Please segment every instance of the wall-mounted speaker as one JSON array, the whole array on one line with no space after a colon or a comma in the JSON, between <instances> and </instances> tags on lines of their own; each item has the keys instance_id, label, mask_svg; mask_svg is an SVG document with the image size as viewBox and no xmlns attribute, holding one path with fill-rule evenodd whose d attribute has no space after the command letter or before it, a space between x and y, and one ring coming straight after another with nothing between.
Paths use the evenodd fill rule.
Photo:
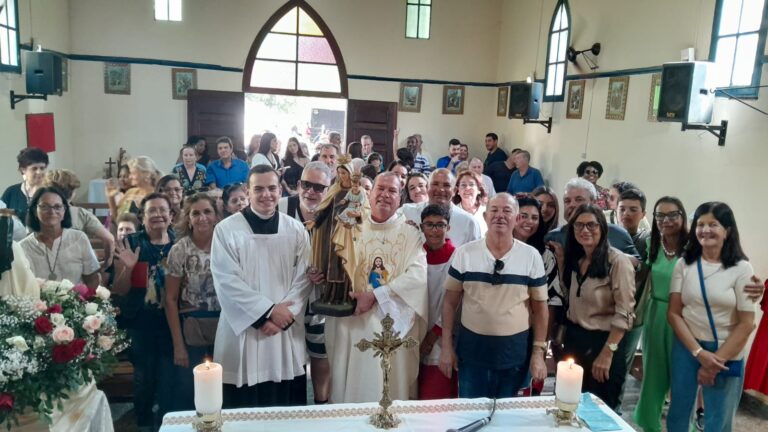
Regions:
<instances>
[{"instance_id":1,"label":"wall-mounted speaker","mask_svg":"<svg viewBox=\"0 0 768 432\"><path fill-rule=\"evenodd\" d=\"M679 62L665 63L663 67L657 120L663 122L702 123L706 124L711 122L714 98L712 82L714 71L714 63L695 61L693 62Z\"/></svg>"},{"instance_id":2,"label":"wall-mounted speaker","mask_svg":"<svg viewBox=\"0 0 768 432\"><path fill-rule=\"evenodd\" d=\"M524 83L512 83L510 87L509 98L508 118L530 119L538 119L543 95L543 83Z\"/></svg>"},{"instance_id":3,"label":"wall-mounted speaker","mask_svg":"<svg viewBox=\"0 0 768 432\"><path fill-rule=\"evenodd\" d=\"M62 59L59 55L47 52L27 52L24 57L24 66L26 78L26 91L30 94L62 95Z\"/></svg>"}]
</instances>

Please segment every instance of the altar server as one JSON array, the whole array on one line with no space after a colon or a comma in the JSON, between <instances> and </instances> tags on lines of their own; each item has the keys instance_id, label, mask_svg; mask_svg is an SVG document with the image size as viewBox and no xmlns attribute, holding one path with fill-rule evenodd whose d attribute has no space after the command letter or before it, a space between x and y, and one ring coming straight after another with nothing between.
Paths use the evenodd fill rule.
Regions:
<instances>
[{"instance_id":1,"label":"altar server","mask_svg":"<svg viewBox=\"0 0 768 432\"><path fill-rule=\"evenodd\" d=\"M304 311L310 287L306 274L309 261L309 238L302 224L289 216L277 212L277 205L282 192L277 172L269 166L259 164L250 170L248 188L250 206L217 224L214 234L211 257L211 269L217 294L222 310L216 337L214 360L223 365L224 397L224 408L270 406L305 405L306 399L305 350Z\"/></svg>"},{"instance_id":2,"label":"altar server","mask_svg":"<svg viewBox=\"0 0 768 432\"><path fill-rule=\"evenodd\" d=\"M396 213L400 201L401 183L397 174L389 172L378 175L370 195L371 212L363 221L360 235L355 236L354 256L346 262L356 263L352 273L353 291L350 295L357 300L357 309L352 317L326 317L326 345L331 368L331 402L336 403L376 402L382 396L383 376L379 358L368 352L361 352L354 345L364 338L368 339L383 331L381 321L387 313L394 319L394 330L399 332L401 337L412 337L418 341L423 340L426 332L428 310L427 293L427 271L426 254L416 228L407 223L405 217ZM392 355L389 379L390 397L394 400L416 399L419 361L419 350L401 348Z\"/></svg>"}]
</instances>

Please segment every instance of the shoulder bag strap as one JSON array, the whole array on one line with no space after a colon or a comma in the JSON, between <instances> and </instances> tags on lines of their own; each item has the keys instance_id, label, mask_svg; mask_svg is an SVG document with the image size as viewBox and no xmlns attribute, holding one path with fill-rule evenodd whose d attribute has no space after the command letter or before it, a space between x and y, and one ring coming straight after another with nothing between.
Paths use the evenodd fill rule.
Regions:
<instances>
[{"instance_id":1,"label":"shoulder bag strap","mask_svg":"<svg viewBox=\"0 0 768 432\"><path fill-rule=\"evenodd\" d=\"M716 349L717 349L719 343L715 325L713 317L708 301L704 280L702 266L701 261L701 257L697 261L697 267L700 285L702 295L703 299L705 305L710 326L714 337Z\"/></svg>"}]
</instances>

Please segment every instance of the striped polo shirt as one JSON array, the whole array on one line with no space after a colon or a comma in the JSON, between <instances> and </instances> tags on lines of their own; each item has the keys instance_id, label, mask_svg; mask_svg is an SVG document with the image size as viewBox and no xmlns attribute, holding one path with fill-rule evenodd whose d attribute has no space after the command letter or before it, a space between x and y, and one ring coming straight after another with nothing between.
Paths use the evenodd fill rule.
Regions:
<instances>
[{"instance_id":1,"label":"striped polo shirt","mask_svg":"<svg viewBox=\"0 0 768 432\"><path fill-rule=\"evenodd\" d=\"M536 249L516 239L513 246L502 259L503 268L495 272L496 260L487 247L484 238L463 245L456 250L445 283L445 290L463 292L461 324L476 334L495 336L507 336L517 334L530 328L527 303L529 298L540 301L548 301L547 281L541 256Z\"/></svg>"}]
</instances>

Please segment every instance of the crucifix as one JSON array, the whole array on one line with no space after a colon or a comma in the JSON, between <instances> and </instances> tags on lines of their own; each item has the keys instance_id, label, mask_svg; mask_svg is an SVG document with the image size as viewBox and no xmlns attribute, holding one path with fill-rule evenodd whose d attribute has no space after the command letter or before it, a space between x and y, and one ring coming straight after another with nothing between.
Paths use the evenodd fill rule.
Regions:
<instances>
[{"instance_id":1,"label":"crucifix","mask_svg":"<svg viewBox=\"0 0 768 432\"><path fill-rule=\"evenodd\" d=\"M113 165L114 165L118 164L112 160L111 155L106 163L105 161L105 165L107 165L106 174L106 178L108 179L113 177L113 173L112 171Z\"/></svg>"},{"instance_id":2,"label":"crucifix","mask_svg":"<svg viewBox=\"0 0 768 432\"><path fill-rule=\"evenodd\" d=\"M417 346L417 341L411 337L401 338L399 332L394 332L392 328L394 321L388 313L381 322L384 330L380 333L373 332L375 337L372 341L365 339L360 340L355 346L362 352L367 351L370 347L374 352L374 357L381 357L380 363L383 373L383 384L382 397L379 402L380 408L377 412L370 417L370 423L377 428L388 429L396 427L400 421L395 415L387 410L392 405L392 401L389 395L389 374L391 370L391 355L400 348L410 349Z\"/></svg>"}]
</instances>

